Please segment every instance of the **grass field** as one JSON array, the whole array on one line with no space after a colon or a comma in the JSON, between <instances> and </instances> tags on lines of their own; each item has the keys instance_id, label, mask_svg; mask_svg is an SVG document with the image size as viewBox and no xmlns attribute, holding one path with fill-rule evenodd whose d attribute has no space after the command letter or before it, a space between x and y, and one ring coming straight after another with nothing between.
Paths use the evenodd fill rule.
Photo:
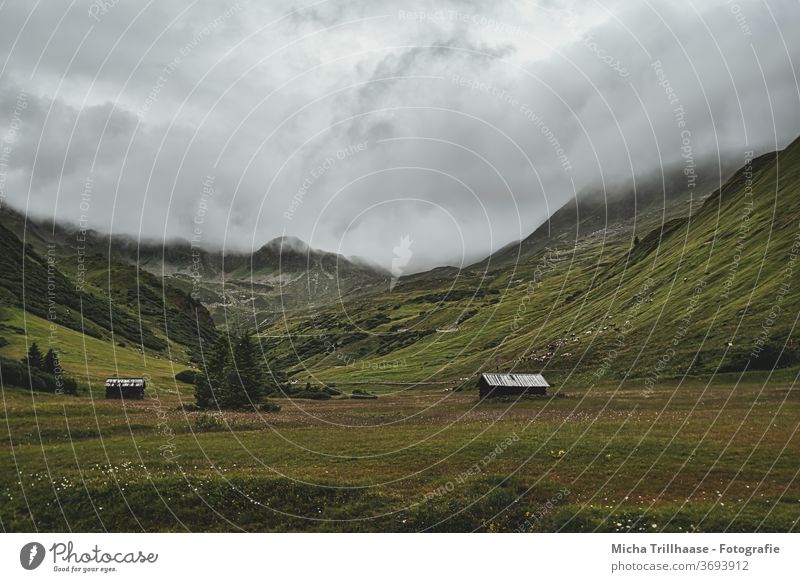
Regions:
<instances>
[{"instance_id":1,"label":"grass field","mask_svg":"<svg viewBox=\"0 0 800 582\"><path fill-rule=\"evenodd\" d=\"M123 402L59 396L6 388L2 395L2 476L0 514L5 531L285 531L289 530L342 531L796 531L800 517L800 482L798 476L800 397L793 372L779 377L726 378L710 385L693 380L663 384L646 393L637 382L560 390L565 397L514 402L477 403L476 391L451 391L436 387L404 390L372 400L279 401L284 410L275 414L229 413L212 418L181 408L192 401L189 389L175 392L173 383L155 381L145 401Z\"/></svg>"}]
</instances>

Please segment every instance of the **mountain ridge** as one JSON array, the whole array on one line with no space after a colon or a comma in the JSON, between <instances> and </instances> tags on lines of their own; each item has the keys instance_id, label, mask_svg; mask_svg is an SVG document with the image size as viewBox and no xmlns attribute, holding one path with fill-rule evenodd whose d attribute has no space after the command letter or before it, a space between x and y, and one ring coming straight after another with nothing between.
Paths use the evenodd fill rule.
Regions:
<instances>
[{"instance_id":1,"label":"mountain ridge","mask_svg":"<svg viewBox=\"0 0 800 582\"><path fill-rule=\"evenodd\" d=\"M403 278L393 291L376 294L356 305L329 306L309 314L295 314L277 326L262 326L264 336L291 338L272 346L281 366L291 367L298 381L357 382L408 382L456 379L470 383L478 371L506 370L543 373L558 382L589 384L604 378L641 377L645 387L677 375L709 376L721 372L783 368L800 365L800 351L791 337L792 321L771 316L773 310L792 314L800 311L800 294L785 292L785 279L800 250L800 139L780 151L748 160L713 191L707 185L702 194L668 196L669 206L650 210L652 217L619 215L609 222L605 210L585 223L565 218L562 232L542 226L529 237L535 244L523 249L522 259L488 267L487 262L462 270L440 269Z\"/></svg>"}]
</instances>

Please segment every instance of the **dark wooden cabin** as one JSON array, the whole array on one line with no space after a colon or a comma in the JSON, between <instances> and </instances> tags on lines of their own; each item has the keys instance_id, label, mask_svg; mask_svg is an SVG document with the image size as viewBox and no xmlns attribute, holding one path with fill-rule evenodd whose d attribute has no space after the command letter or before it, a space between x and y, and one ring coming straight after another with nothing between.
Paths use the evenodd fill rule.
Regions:
<instances>
[{"instance_id":1,"label":"dark wooden cabin","mask_svg":"<svg viewBox=\"0 0 800 582\"><path fill-rule=\"evenodd\" d=\"M485 373L480 376L478 384L480 399L505 396L516 397L524 395L547 395L547 389L552 387L541 374L513 373L506 374L492 373Z\"/></svg>"},{"instance_id":2,"label":"dark wooden cabin","mask_svg":"<svg viewBox=\"0 0 800 582\"><path fill-rule=\"evenodd\" d=\"M146 381L142 378L110 378L105 381L106 398L115 399L143 399L146 386Z\"/></svg>"}]
</instances>

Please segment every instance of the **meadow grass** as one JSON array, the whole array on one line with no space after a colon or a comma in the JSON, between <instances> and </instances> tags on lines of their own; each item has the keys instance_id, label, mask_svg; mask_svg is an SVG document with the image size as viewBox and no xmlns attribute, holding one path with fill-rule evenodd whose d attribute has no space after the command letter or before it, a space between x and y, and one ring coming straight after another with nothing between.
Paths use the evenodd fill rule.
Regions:
<instances>
[{"instance_id":1,"label":"meadow grass","mask_svg":"<svg viewBox=\"0 0 800 582\"><path fill-rule=\"evenodd\" d=\"M191 402L190 390L154 383L145 401L117 401L38 394L11 388L3 389L3 469L0 514L5 530L141 531L419 531L792 531L800 518L798 467L800 400L792 381L748 379L736 386L731 382L664 384L646 393L638 382L562 390L570 397L479 404L476 392L419 388L385 395L371 402L342 399L319 401L281 399L281 413L227 412L210 429L197 421L202 413L183 406Z\"/></svg>"},{"instance_id":2,"label":"meadow grass","mask_svg":"<svg viewBox=\"0 0 800 582\"><path fill-rule=\"evenodd\" d=\"M51 347L59 353L60 361L67 374L75 378L83 390L90 390L96 395L104 395L103 381L110 377L140 377L147 374L160 386L172 385L174 389L183 385L173 379L176 373L189 367L186 348L170 341L170 351L160 352L145 349L119 337L116 342L91 337L13 307L2 307L0 311L0 334L8 343L0 349L0 356L15 360L22 359L31 343L36 342L44 352Z\"/></svg>"}]
</instances>

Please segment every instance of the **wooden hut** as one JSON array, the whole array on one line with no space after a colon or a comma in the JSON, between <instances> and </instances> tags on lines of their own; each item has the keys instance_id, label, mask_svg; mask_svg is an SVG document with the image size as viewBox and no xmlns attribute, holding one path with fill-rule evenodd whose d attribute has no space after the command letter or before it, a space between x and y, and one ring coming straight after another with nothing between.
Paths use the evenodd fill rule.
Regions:
<instances>
[{"instance_id":1,"label":"wooden hut","mask_svg":"<svg viewBox=\"0 0 800 582\"><path fill-rule=\"evenodd\" d=\"M515 397L526 395L547 395L547 389L552 387L541 374L513 373L506 374L494 373L483 373L478 380L480 399L506 396Z\"/></svg>"},{"instance_id":2,"label":"wooden hut","mask_svg":"<svg viewBox=\"0 0 800 582\"><path fill-rule=\"evenodd\" d=\"M113 399L143 399L146 386L146 381L142 378L108 378L105 383L106 398Z\"/></svg>"}]
</instances>

